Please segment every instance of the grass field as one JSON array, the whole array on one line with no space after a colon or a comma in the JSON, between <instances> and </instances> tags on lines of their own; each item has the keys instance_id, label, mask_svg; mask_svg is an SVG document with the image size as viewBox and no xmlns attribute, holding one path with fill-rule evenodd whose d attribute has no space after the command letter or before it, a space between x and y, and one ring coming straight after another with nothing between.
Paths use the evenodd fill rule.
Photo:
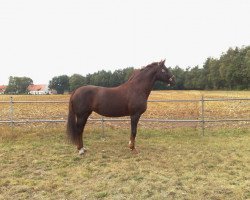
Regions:
<instances>
[{"instance_id":1,"label":"grass field","mask_svg":"<svg viewBox=\"0 0 250 200\"><path fill-rule=\"evenodd\" d=\"M205 137L200 136L197 130L192 128L184 129L161 130L139 129L137 144L140 151L138 155L133 155L127 147L129 134L127 129L107 129L105 135L105 141L100 129L96 129L91 125L87 127L84 139L88 152L83 156L79 156L74 147L66 142L63 125L50 125L46 128L27 128L17 127L12 135L6 134L0 145L0 199L132 199L250 199L250 136L249 129L210 131ZM5 131L1 130L2 136Z\"/></svg>"},{"instance_id":2,"label":"grass field","mask_svg":"<svg viewBox=\"0 0 250 200\"><path fill-rule=\"evenodd\" d=\"M207 124L205 136L201 136L200 126L196 125L153 123L140 123L138 132L137 145L140 152L137 156L132 154L128 148L129 132L129 124L105 122L105 132L103 136L100 123L88 122L84 138L88 152L83 156L79 156L74 146L68 143L65 136L65 123L40 123L15 125L13 129L8 125L0 124L0 199L115 199L218 199L250 199L250 134L249 123L234 123L214 125ZM169 103L149 103L147 112L142 117L147 118L182 119L196 119L200 117L200 103L187 103L183 104ZM67 113L67 104L43 104L14 104L14 119L66 119ZM206 104L206 115L207 119L216 118L250 118L250 102L241 102L212 102ZM250 92L232 92L169 91L165 92L153 92L150 98L155 100L164 99L200 99L202 94L207 98L219 98L250 97ZM68 100L69 95L57 95L55 96L14 96L14 100ZM9 104L0 104L0 120L9 119ZM9 96L0 96L0 100L9 100ZM91 117L98 117L96 114Z\"/></svg>"}]
</instances>

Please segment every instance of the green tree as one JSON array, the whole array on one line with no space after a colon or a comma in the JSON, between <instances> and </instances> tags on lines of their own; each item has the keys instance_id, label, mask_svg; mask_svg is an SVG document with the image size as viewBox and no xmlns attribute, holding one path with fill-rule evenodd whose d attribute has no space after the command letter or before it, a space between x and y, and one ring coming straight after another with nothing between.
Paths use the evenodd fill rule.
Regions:
<instances>
[{"instance_id":1,"label":"green tree","mask_svg":"<svg viewBox=\"0 0 250 200\"><path fill-rule=\"evenodd\" d=\"M123 75L124 79L123 82L125 82L129 79L132 74L134 70L134 68L133 67L129 67L124 69L123 70Z\"/></svg>"},{"instance_id":2,"label":"green tree","mask_svg":"<svg viewBox=\"0 0 250 200\"><path fill-rule=\"evenodd\" d=\"M100 70L102 71L99 71L95 73L90 76L90 84L93 85L107 87L111 86L109 84L110 77L112 76L112 74L109 70L108 72L104 70Z\"/></svg>"},{"instance_id":3,"label":"green tree","mask_svg":"<svg viewBox=\"0 0 250 200\"><path fill-rule=\"evenodd\" d=\"M236 47L235 49L229 48L227 52L221 56L219 60L218 59L219 65L219 72L223 87L223 88L228 89L248 89L250 80L249 81L248 64L248 52L250 49L250 47L238 48Z\"/></svg>"},{"instance_id":4,"label":"green tree","mask_svg":"<svg viewBox=\"0 0 250 200\"><path fill-rule=\"evenodd\" d=\"M84 86L82 85L86 85L86 78L83 76L79 74L73 74L69 79L69 91L72 91L78 88L79 87Z\"/></svg>"},{"instance_id":5,"label":"green tree","mask_svg":"<svg viewBox=\"0 0 250 200\"><path fill-rule=\"evenodd\" d=\"M13 76L10 76L9 78L9 82L7 87L6 88L6 89L5 93L17 93L17 86L15 80Z\"/></svg>"},{"instance_id":6,"label":"green tree","mask_svg":"<svg viewBox=\"0 0 250 200\"><path fill-rule=\"evenodd\" d=\"M209 68L208 80L209 82L212 87L212 89L221 89L222 86L221 81L220 73L219 66L220 68L219 61L215 59L211 59L209 65L210 63Z\"/></svg>"},{"instance_id":7,"label":"green tree","mask_svg":"<svg viewBox=\"0 0 250 200\"><path fill-rule=\"evenodd\" d=\"M69 77L66 75L60 75L62 76L57 76L52 78L52 79L49 83L49 88L52 89L56 90L58 94L64 94L65 91L69 91Z\"/></svg>"},{"instance_id":8,"label":"green tree","mask_svg":"<svg viewBox=\"0 0 250 200\"><path fill-rule=\"evenodd\" d=\"M189 67L185 69L183 69L177 66L171 69L176 78L176 86L169 88L165 84L157 82L153 89L212 89L249 89L250 85L250 46L246 47L240 48L230 48L217 59L211 57L207 58L202 66ZM112 73L109 71L102 70L95 73L86 75L85 77L73 75L70 79L70 91L82 85L95 85L99 86L112 87L117 86L127 81L129 77L130 77L134 70L132 67L116 70ZM10 85L9 89L16 91L15 85ZM54 84L54 89L58 85ZM58 93L60 91L57 89Z\"/></svg>"},{"instance_id":9,"label":"green tree","mask_svg":"<svg viewBox=\"0 0 250 200\"><path fill-rule=\"evenodd\" d=\"M123 83L124 83L125 76L124 75L123 70L122 70L118 69L120 70L115 70L110 78L110 86L113 87L117 86Z\"/></svg>"},{"instance_id":10,"label":"green tree","mask_svg":"<svg viewBox=\"0 0 250 200\"><path fill-rule=\"evenodd\" d=\"M244 78L244 81L245 89L250 89L250 48L249 46L246 50L246 54L244 60L245 71L244 71L246 75Z\"/></svg>"},{"instance_id":11,"label":"green tree","mask_svg":"<svg viewBox=\"0 0 250 200\"><path fill-rule=\"evenodd\" d=\"M186 88L184 88L185 76L185 71L178 66L174 67L172 70L170 67L170 69L175 77L176 81L176 84L171 88L177 90L182 90Z\"/></svg>"},{"instance_id":12,"label":"green tree","mask_svg":"<svg viewBox=\"0 0 250 200\"><path fill-rule=\"evenodd\" d=\"M33 80L31 78L25 77L16 77L10 76L9 78L9 82L7 87L6 89L6 93L20 94L24 94L27 93L27 89L29 85L33 84Z\"/></svg>"}]
</instances>

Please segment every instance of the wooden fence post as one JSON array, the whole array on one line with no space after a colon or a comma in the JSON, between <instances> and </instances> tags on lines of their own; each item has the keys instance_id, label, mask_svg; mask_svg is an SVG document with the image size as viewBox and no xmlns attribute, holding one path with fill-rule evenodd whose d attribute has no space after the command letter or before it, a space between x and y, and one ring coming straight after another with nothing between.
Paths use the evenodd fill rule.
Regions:
<instances>
[{"instance_id":1,"label":"wooden fence post","mask_svg":"<svg viewBox=\"0 0 250 200\"><path fill-rule=\"evenodd\" d=\"M11 128L13 134L13 128L14 124L13 119L14 110L13 105L13 98L11 95L10 100L10 114Z\"/></svg>"},{"instance_id":2,"label":"wooden fence post","mask_svg":"<svg viewBox=\"0 0 250 200\"><path fill-rule=\"evenodd\" d=\"M204 100L204 95L202 95L201 100L201 113L202 127L202 136L204 136L205 127L205 123L204 118L205 118L204 113L205 109Z\"/></svg>"},{"instance_id":3,"label":"wooden fence post","mask_svg":"<svg viewBox=\"0 0 250 200\"><path fill-rule=\"evenodd\" d=\"M105 137L104 124L104 117L102 115L101 119L102 125L102 137L105 142Z\"/></svg>"}]
</instances>

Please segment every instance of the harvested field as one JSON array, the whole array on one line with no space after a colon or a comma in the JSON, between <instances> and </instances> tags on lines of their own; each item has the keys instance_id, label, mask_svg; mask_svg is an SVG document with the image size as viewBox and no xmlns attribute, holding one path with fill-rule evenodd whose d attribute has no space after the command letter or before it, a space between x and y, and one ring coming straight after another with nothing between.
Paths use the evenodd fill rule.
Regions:
<instances>
[{"instance_id":1,"label":"harvested field","mask_svg":"<svg viewBox=\"0 0 250 200\"><path fill-rule=\"evenodd\" d=\"M65 103L14 103L13 110L13 120L41 119L60 120L66 120L67 118L68 105L69 95L48 95L42 96L23 95L19 96L13 96L13 101L65 101ZM201 102L149 102L147 111L143 114L142 118L184 120L194 120L201 119ZM215 102L205 102L205 119L245 119L250 117L250 101L217 101ZM250 91L153 91L148 100L199 100L203 94L205 99L219 98L250 98ZM166 128L183 127L199 127L199 123L158 123L140 122L141 126L146 127ZM2 120L6 120L10 119L10 107L9 103L0 103L0 111L1 109L0 118ZM242 126L249 126L249 122L238 122L233 123L220 123L220 125L225 126L241 127ZM109 122L105 122L106 126L113 126L118 127L123 126L127 127L127 123ZM0 101L9 101L11 96L2 95L0 97ZM205 127L217 127L218 123L207 123ZM101 117L94 113L89 117L94 118L99 118Z\"/></svg>"}]
</instances>

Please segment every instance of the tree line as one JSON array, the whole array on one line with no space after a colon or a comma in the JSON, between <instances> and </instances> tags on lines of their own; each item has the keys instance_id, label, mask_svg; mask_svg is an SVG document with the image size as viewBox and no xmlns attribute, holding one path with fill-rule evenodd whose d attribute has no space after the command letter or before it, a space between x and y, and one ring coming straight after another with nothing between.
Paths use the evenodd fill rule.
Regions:
<instances>
[{"instance_id":1,"label":"tree line","mask_svg":"<svg viewBox=\"0 0 250 200\"><path fill-rule=\"evenodd\" d=\"M160 82L156 82L153 89L158 90L170 89L183 90L205 90L203 89L212 90L250 90L250 46L239 48L230 48L217 59L211 57L207 58L202 67L197 66L184 69L180 68L179 66L171 67L172 72L176 77L176 85L171 88ZM88 74L85 76L78 74L73 74L72 76L62 75L53 77L49 82L49 88L56 90L58 94L62 94L66 91L70 92L83 85L92 85L108 87L115 87L127 81L134 69L133 67L122 69L113 71L115 72L102 70L92 74ZM6 93L15 93L19 94L27 92L28 85L33 84L32 78L24 77L10 77L8 87L7 85Z\"/></svg>"},{"instance_id":2,"label":"tree line","mask_svg":"<svg viewBox=\"0 0 250 200\"><path fill-rule=\"evenodd\" d=\"M61 94L65 91L67 91L71 92L75 90L77 88L84 85L93 85L107 87L114 87L126 82L134 70L135 69L131 67L119 70L115 70L114 72L102 70L92 74L88 74L85 76L83 76L79 74L74 74L71 76L64 75L53 77L51 81L49 83L49 89L54 89L58 92L57 93Z\"/></svg>"}]
</instances>

